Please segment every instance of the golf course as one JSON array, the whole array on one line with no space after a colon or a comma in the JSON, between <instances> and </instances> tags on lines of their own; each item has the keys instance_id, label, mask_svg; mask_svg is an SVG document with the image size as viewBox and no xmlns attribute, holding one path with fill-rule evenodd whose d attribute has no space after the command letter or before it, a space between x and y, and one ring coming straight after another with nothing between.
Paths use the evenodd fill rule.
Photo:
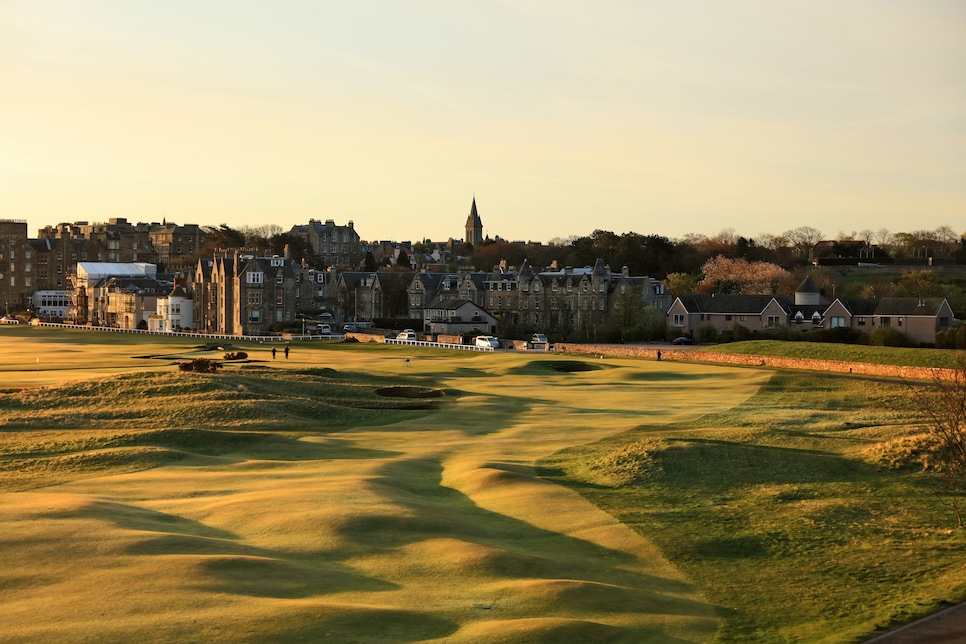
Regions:
<instances>
[{"instance_id":1,"label":"golf course","mask_svg":"<svg viewBox=\"0 0 966 644\"><path fill-rule=\"evenodd\" d=\"M966 598L966 536L918 460L923 421L902 382L760 368L517 351L483 353L323 340L277 343L22 327L0 328L0 642L69 642L858 642ZM221 364L215 373L186 372L178 365L202 358Z\"/></svg>"}]
</instances>

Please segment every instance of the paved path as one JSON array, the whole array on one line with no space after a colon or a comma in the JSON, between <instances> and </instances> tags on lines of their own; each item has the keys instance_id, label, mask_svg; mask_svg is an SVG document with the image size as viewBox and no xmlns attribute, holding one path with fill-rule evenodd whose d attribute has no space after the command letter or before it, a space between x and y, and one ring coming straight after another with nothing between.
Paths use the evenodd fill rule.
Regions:
<instances>
[{"instance_id":1,"label":"paved path","mask_svg":"<svg viewBox=\"0 0 966 644\"><path fill-rule=\"evenodd\" d=\"M950 644L966 642L966 602L949 608L869 640L865 644Z\"/></svg>"}]
</instances>

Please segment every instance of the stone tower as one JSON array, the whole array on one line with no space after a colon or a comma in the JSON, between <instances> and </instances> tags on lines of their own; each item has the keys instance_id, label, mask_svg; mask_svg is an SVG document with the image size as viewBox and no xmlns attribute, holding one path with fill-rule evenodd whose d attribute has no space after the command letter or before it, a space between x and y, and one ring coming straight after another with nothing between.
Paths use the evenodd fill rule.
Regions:
<instances>
[{"instance_id":1,"label":"stone tower","mask_svg":"<svg viewBox=\"0 0 966 644\"><path fill-rule=\"evenodd\" d=\"M483 237L483 227L482 222L478 214L477 208L474 196L470 212L465 225L465 243L475 245L482 241Z\"/></svg>"}]
</instances>

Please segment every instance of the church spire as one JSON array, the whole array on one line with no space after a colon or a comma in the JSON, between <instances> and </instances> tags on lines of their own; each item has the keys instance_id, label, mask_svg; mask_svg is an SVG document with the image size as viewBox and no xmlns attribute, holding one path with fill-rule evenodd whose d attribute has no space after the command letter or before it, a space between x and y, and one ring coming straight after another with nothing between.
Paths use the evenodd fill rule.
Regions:
<instances>
[{"instance_id":1,"label":"church spire","mask_svg":"<svg viewBox=\"0 0 966 644\"><path fill-rule=\"evenodd\" d=\"M465 239L466 244L476 244L482 241L483 231L483 225L478 213L477 207L474 194L470 212L465 225L466 234Z\"/></svg>"}]
</instances>

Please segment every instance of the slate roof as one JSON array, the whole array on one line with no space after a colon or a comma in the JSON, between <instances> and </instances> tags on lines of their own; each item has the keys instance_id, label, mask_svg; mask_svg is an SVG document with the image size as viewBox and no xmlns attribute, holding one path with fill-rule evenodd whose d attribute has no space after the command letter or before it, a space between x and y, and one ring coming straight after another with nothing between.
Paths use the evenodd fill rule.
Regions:
<instances>
[{"instance_id":1,"label":"slate roof","mask_svg":"<svg viewBox=\"0 0 966 644\"><path fill-rule=\"evenodd\" d=\"M795 293L820 293L820 289L811 277L812 276L807 276L796 289Z\"/></svg>"},{"instance_id":2,"label":"slate roof","mask_svg":"<svg viewBox=\"0 0 966 644\"><path fill-rule=\"evenodd\" d=\"M875 308L875 315L880 316L897 315L934 317L938 315L944 302L946 302L945 298L885 297L879 300L878 304Z\"/></svg>"},{"instance_id":3,"label":"slate roof","mask_svg":"<svg viewBox=\"0 0 966 644\"><path fill-rule=\"evenodd\" d=\"M846 309L850 313L854 316L874 316L879 300L870 298L838 298L838 300Z\"/></svg>"},{"instance_id":4,"label":"slate roof","mask_svg":"<svg viewBox=\"0 0 966 644\"><path fill-rule=\"evenodd\" d=\"M760 295L685 295L678 298L689 313L732 314L760 314L773 300L779 303L782 309L789 313L795 308L789 298L782 296ZM797 307L804 310L805 307Z\"/></svg>"}]
</instances>

